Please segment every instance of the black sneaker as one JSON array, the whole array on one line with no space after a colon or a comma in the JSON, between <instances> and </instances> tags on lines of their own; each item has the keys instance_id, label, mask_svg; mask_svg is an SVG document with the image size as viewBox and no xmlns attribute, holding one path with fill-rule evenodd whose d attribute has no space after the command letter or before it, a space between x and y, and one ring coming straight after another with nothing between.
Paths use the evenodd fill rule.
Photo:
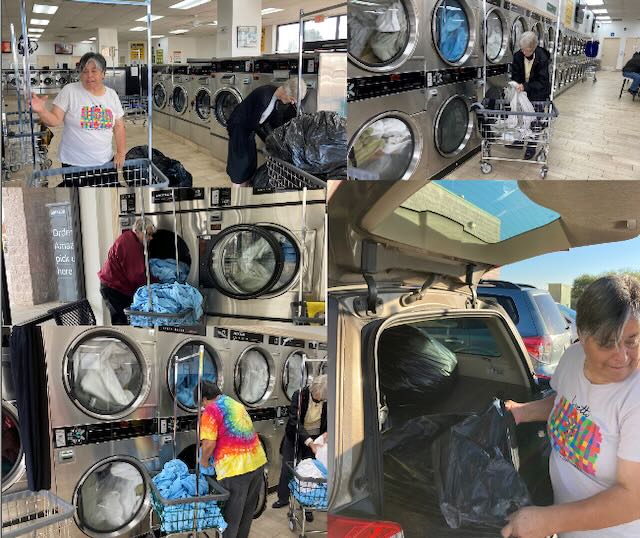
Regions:
<instances>
[{"instance_id":1,"label":"black sneaker","mask_svg":"<svg viewBox=\"0 0 640 538\"><path fill-rule=\"evenodd\" d=\"M305 511L305 517L306 521L310 523L314 521L314 516L312 512L310 511Z\"/></svg>"},{"instance_id":2,"label":"black sneaker","mask_svg":"<svg viewBox=\"0 0 640 538\"><path fill-rule=\"evenodd\" d=\"M638 95L638 91L636 90L637 91L633 91L630 89L626 90L633 96L637 96Z\"/></svg>"},{"instance_id":3,"label":"black sneaker","mask_svg":"<svg viewBox=\"0 0 640 538\"><path fill-rule=\"evenodd\" d=\"M272 504L272 508L274 509L278 509L289 505L288 501L284 501L278 500Z\"/></svg>"},{"instance_id":4,"label":"black sneaker","mask_svg":"<svg viewBox=\"0 0 640 538\"><path fill-rule=\"evenodd\" d=\"M534 147L527 147L525 151L524 158L526 160L530 160L534 157L536 152L536 148Z\"/></svg>"}]
</instances>

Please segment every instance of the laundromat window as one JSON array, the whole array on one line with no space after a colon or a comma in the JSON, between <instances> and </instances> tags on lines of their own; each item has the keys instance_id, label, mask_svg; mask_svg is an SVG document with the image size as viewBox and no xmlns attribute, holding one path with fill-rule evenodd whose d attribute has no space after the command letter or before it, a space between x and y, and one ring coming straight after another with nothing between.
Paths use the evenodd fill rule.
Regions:
<instances>
[{"instance_id":1,"label":"laundromat window","mask_svg":"<svg viewBox=\"0 0 640 538\"><path fill-rule=\"evenodd\" d=\"M368 66L375 67L381 67L398 59L405 51L409 45L411 36L411 30L410 15L406 5L406 1L392 0L350 0L348 10L349 52L353 58Z\"/></svg>"},{"instance_id":2,"label":"laundromat window","mask_svg":"<svg viewBox=\"0 0 640 538\"><path fill-rule=\"evenodd\" d=\"M198 355L200 343L190 343L182 346L175 353L178 357L177 380L177 386L176 384L175 357L172 357L168 365L167 376L169 389L173 397L177 399L178 405L184 409L193 412L197 411L197 406L194 397L194 392L197 386L198 377L199 359ZM215 355L212 349L205 347L204 354L202 379L217 384L219 383L218 376L218 368Z\"/></svg>"},{"instance_id":3,"label":"laundromat window","mask_svg":"<svg viewBox=\"0 0 640 538\"><path fill-rule=\"evenodd\" d=\"M401 204L402 208L418 212L426 212L438 214L462 226L465 233L485 243L497 243L549 224L559 219L560 215L554 211L539 205L532 201L520 190L516 181L489 181L475 180L461 181L443 180L428 184Z\"/></svg>"},{"instance_id":4,"label":"laundromat window","mask_svg":"<svg viewBox=\"0 0 640 538\"><path fill-rule=\"evenodd\" d=\"M450 63L457 63L462 59L468 48L470 40L470 27L467 15L461 3L457 0L442 0L435 9L434 18L435 22L434 29L434 37L435 43L440 54L444 60Z\"/></svg>"}]
</instances>

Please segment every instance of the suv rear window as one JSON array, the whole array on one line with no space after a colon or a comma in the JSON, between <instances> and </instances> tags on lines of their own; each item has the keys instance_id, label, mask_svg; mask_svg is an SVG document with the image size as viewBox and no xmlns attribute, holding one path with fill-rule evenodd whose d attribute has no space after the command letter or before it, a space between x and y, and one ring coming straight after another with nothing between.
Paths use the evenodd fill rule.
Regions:
<instances>
[{"instance_id":1,"label":"suv rear window","mask_svg":"<svg viewBox=\"0 0 640 538\"><path fill-rule=\"evenodd\" d=\"M494 336L490 332L485 321L472 318L460 318L458 319L434 320L422 322L413 326L420 328L426 334L434 338L454 353L463 353L471 355L476 355L496 357L500 356Z\"/></svg>"},{"instance_id":2,"label":"suv rear window","mask_svg":"<svg viewBox=\"0 0 640 538\"><path fill-rule=\"evenodd\" d=\"M516 325L518 324L520 319L515 303L512 298L504 296L492 295L486 295L483 293L481 297L484 298L489 298L494 300L505 310L512 320Z\"/></svg>"},{"instance_id":3,"label":"suv rear window","mask_svg":"<svg viewBox=\"0 0 640 538\"><path fill-rule=\"evenodd\" d=\"M550 295L545 293L546 294L534 294L533 297L534 301L537 306L546 328L549 334L560 334L566 331L568 323L567 322L562 315L553 299Z\"/></svg>"}]
</instances>

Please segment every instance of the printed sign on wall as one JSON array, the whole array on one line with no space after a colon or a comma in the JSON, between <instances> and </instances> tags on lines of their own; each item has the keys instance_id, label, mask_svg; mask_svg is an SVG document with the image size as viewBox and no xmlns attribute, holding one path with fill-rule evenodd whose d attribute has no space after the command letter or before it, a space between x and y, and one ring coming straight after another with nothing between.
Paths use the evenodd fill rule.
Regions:
<instances>
[{"instance_id":1,"label":"printed sign on wall","mask_svg":"<svg viewBox=\"0 0 640 538\"><path fill-rule=\"evenodd\" d=\"M70 202L59 203L47 204L49 215L58 287L58 300L62 302L69 302L78 299L76 250L74 240L74 233Z\"/></svg>"},{"instance_id":2,"label":"printed sign on wall","mask_svg":"<svg viewBox=\"0 0 640 538\"><path fill-rule=\"evenodd\" d=\"M133 61L144 62L146 55L145 48L146 44L143 42L130 42L129 44L130 56L130 60Z\"/></svg>"},{"instance_id":3,"label":"printed sign on wall","mask_svg":"<svg viewBox=\"0 0 640 538\"><path fill-rule=\"evenodd\" d=\"M569 28L573 28L574 24L575 3L574 0L567 0L565 8L564 17L564 23L565 27Z\"/></svg>"}]
</instances>

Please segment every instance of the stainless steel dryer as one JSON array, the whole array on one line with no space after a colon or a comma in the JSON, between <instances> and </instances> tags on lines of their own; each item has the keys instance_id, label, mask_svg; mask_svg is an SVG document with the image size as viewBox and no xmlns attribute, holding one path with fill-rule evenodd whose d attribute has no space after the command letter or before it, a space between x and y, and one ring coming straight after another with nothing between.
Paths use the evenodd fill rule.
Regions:
<instances>
[{"instance_id":1,"label":"stainless steel dryer","mask_svg":"<svg viewBox=\"0 0 640 538\"><path fill-rule=\"evenodd\" d=\"M74 522L69 531L71 537L76 538L126 538L149 533L150 494L146 478L150 471L160 471L158 453L157 418L138 419L62 428L54 428L52 435L53 442L52 489L60 497L75 507Z\"/></svg>"},{"instance_id":2,"label":"stainless steel dryer","mask_svg":"<svg viewBox=\"0 0 640 538\"><path fill-rule=\"evenodd\" d=\"M455 67L479 67L484 64L481 32L482 16L481 4L472 0L426 0L425 15L425 27L429 29L429 36L426 57L426 70L430 71Z\"/></svg>"},{"instance_id":3,"label":"stainless steel dryer","mask_svg":"<svg viewBox=\"0 0 640 538\"><path fill-rule=\"evenodd\" d=\"M545 21L544 17L536 13L532 12L529 19L529 24L530 30L536 34L538 38L538 45L542 48L549 50L548 38L546 30Z\"/></svg>"},{"instance_id":4,"label":"stainless steel dryer","mask_svg":"<svg viewBox=\"0 0 640 538\"><path fill-rule=\"evenodd\" d=\"M482 40L482 45L487 61L487 65L498 65L512 63L513 59L513 54L511 50L510 43L511 16L509 11L502 7L502 0L487 0L486 21L485 25L482 25L481 36L484 30L486 24L486 36Z\"/></svg>"},{"instance_id":5,"label":"stainless steel dryer","mask_svg":"<svg viewBox=\"0 0 640 538\"><path fill-rule=\"evenodd\" d=\"M153 66L153 77L152 81L153 85L152 91L153 113L153 126L169 130L170 126L169 101L173 90L173 86L170 71L169 73L170 66L164 65Z\"/></svg>"},{"instance_id":6,"label":"stainless steel dryer","mask_svg":"<svg viewBox=\"0 0 640 538\"><path fill-rule=\"evenodd\" d=\"M426 37L423 29L425 16L423 0L376 0L364 2L352 0L348 2L349 63L348 68L348 79L385 73L398 73L421 72L425 70L425 56L427 52Z\"/></svg>"},{"instance_id":7,"label":"stainless steel dryer","mask_svg":"<svg viewBox=\"0 0 640 538\"><path fill-rule=\"evenodd\" d=\"M425 179L426 170L429 153L424 141L423 127L426 117L425 77L423 73L405 73L397 75L381 75L350 80L347 122L348 148L348 174L351 179L372 180L394 180Z\"/></svg>"},{"instance_id":8,"label":"stainless steel dryer","mask_svg":"<svg viewBox=\"0 0 640 538\"><path fill-rule=\"evenodd\" d=\"M172 81L173 85L169 102L170 119L169 123L171 132L184 139L189 139L189 100L191 96L189 94L189 77L188 72L189 66L185 65L175 65L173 69Z\"/></svg>"},{"instance_id":9,"label":"stainless steel dryer","mask_svg":"<svg viewBox=\"0 0 640 538\"><path fill-rule=\"evenodd\" d=\"M69 71L65 70L61 70L57 72L56 77L56 86L59 90L63 87L70 82L70 75Z\"/></svg>"},{"instance_id":10,"label":"stainless steel dryer","mask_svg":"<svg viewBox=\"0 0 640 538\"><path fill-rule=\"evenodd\" d=\"M209 148L209 145L212 102L212 95L210 87L211 66L198 66L193 74L190 88L191 102L189 111L191 124L190 126L189 139L196 144L203 147Z\"/></svg>"},{"instance_id":11,"label":"stainless steel dryer","mask_svg":"<svg viewBox=\"0 0 640 538\"><path fill-rule=\"evenodd\" d=\"M512 53L513 54L520 50L520 39L523 33L530 30L529 18L530 12L524 8L518 5L505 1L504 6L507 9L511 12L510 33L510 45Z\"/></svg>"},{"instance_id":12,"label":"stainless steel dryer","mask_svg":"<svg viewBox=\"0 0 640 538\"><path fill-rule=\"evenodd\" d=\"M275 206L263 205L255 207L222 207L202 213L188 213L193 232L199 237L198 272L200 289L205 296L206 315L249 319L290 322L292 318L291 303L298 300L299 285L302 281L303 295L306 300L322 300L324 293L323 265L325 206L323 199L307 203L303 218L303 204ZM306 222L306 231L303 238L303 222Z\"/></svg>"},{"instance_id":13,"label":"stainless steel dryer","mask_svg":"<svg viewBox=\"0 0 640 538\"><path fill-rule=\"evenodd\" d=\"M428 116L426 129L427 139L431 145L428 163L428 177L435 179L441 178L460 165L479 148L480 142L475 115L471 110L471 105L476 101L477 83L474 67L464 70L435 71L427 74L427 91L428 95L427 108Z\"/></svg>"},{"instance_id":14,"label":"stainless steel dryer","mask_svg":"<svg viewBox=\"0 0 640 538\"><path fill-rule=\"evenodd\" d=\"M155 337L152 330L129 327L100 327L96 328L43 326L43 336L46 365L51 425L53 429L91 424L98 424L119 419L136 420L153 418L157 415L158 378L155 365Z\"/></svg>"},{"instance_id":15,"label":"stainless steel dryer","mask_svg":"<svg viewBox=\"0 0 640 538\"><path fill-rule=\"evenodd\" d=\"M288 401L291 402L292 397L295 392L311 384L314 377L318 374L316 366L310 362L305 364L304 370L302 369L303 359L308 359L315 358L315 351L307 347L308 343L304 339L289 337L281 337L282 374L281 378L282 390Z\"/></svg>"},{"instance_id":16,"label":"stainless steel dryer","mask_svg":"<svg viewBox=\"0 0 640 538\"><path fill-rule=\"evenodd\" d=\"M56 81L56 74L52 71L43 71L40 76L40 80L42 88L42 93L47 94L52 94L58 92Z\"/></svg>"}]
</instances>

